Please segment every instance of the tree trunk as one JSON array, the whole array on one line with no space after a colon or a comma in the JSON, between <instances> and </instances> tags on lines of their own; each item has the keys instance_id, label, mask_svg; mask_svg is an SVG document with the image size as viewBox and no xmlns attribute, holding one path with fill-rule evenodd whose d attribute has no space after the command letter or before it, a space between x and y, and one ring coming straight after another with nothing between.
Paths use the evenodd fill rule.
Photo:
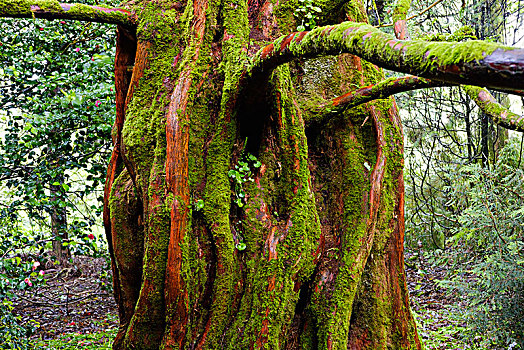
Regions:
<instances>
[{"instance_id":1,"label":"tree trunk","mask_svg":"<svg viewBox=\"0 0 524 350\"><path fill-rule=\"evenodd\" d=\"M403 264L403 137L397 110L392 97L352 109L324 125L306 124L308 104L380 81L384 74L372 64L350 55L284 65L251 78L249 84L238 84L247 57L282 34L294 31L293 10L300 5L277 5L271 2L217 3L201 0L185 5L148 3L138 14L142 23L135 34L119 26L116 63L117 115L113 136L115 145L106 186L105 224L112 248L115 289L121 324L113 349L254 349L370 349L390 347L408 349L421 347L409 307ZM365 10L356 0L348 6L348 13L330 13L330 18L365 21Z\"/></svg>"},{"instance_id":2,"label":"tree trunk","mask_svg":"<svg viewBox=\"0 0 524 350\"><path fill-rule=\"evenodd\" d=\"M62 264L71 256L69 248L67 246L63 246L63 242L68 240L67 223L67 211L65 206L61 207L58 203L63 199L61 193L63 190L61 185L50 185L51 196L51 200L56 203L53 207L50 217L51 221L51 232L53 239L52 243L53 253ZM59 176L57 179L60 184L63 183L63 176Z\"/></svg>"}]
</instances>

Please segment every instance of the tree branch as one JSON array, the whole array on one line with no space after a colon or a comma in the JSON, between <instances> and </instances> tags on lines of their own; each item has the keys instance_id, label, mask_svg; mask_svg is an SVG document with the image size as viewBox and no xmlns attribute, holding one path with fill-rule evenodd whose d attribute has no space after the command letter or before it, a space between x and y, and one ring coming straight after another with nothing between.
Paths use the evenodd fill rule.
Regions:
<instances>
[{"instance_id":1,"label":"tree branch","mask_svg":"<svg viewBox=\"0 0 524 350\"><path fill-rule=\"evenodd\" d=\"M307 58L344 53L353 54L385 68L453 84L466 84L484 86L505 90L524 90L524 50L482 41L452 42L428 42L417 40L407 41L399 40L369 25L350 22L345 22L337 25L321 27L308 32L293 33L279 39L260 50L252 59L252 64L249 68L248 76L267 74L279 65L298 58Z\"/></svg>"},{"instance_id":2,"label":"tree branch","mask_svg":"<svg viewBox=\"0 0 524 350\"><path fill-rule=\"evenodd\" d=\"M470 98L472 98L482 111L491 118L494 123L508 129L517 131L524 132L524 117L512 112L507 108L497 102L495 98L485 89L474 86L462 86Z\"/></svg>"},{"instance_id":3,"label":"tree branch","mask_svg":"<svg viewBox=\"0 0 524 350\"><path fill-rule=\"evenodd\" d=\"M414 76L408 76L399 78L390 78L373 85L361 88L328 101L313 108L310 112L310 117L306 118L306 122L324 123L328 118L339 114L348 108L354 107L372 100L386 98L394 94L418 89L436 87L448 85L442 82L434 81Z\"/></svg>"},{"instance_id":4,"label":"tree branch","mask_svg":"<svg viewBox=\"0 0 524 350\"><path fill-rule=\"evenodd\" d=\"M125 9L117 8L110 8L99 6L93 6L75 3L71 4L60 3L55 0L0 0L0 17L25 18L62 19L115 24L119 24L128 27L133 27L135 24L135 14Z\"/></svg>"},{"instance_id":5,"label":"tree branch","mask_svg":"<svg viewBox=\"0 0 524 350\"><path fill-rule=\"evenodd\" d=\"M414 76L409 76L398 78L390 78L373 85L361 88L328 101L316 106L309 111L309 116L305 118L306 123L316 123L320 124L341 113L345 110L376 99L382 99L398 93L419 89L452 85L447 83L430 80ZM485 89L475 86L463 85L461 86L474 101L484 113L492 119L494 123L508 129L517 131L524 132L524 117L512 112L507 108L498 103L494 97Z\"/></svg>"},{"instance_id":6,"label":"tree branch","mask_svg":"<svg viewBox=\"0 0 524 350\"><path fill-rule=\"evenodd\" d=\"M494 123L510 130L524 131L524 118L512 112L507 108L498 103L491 93L486 89L468 85L461 85L463 89L467 94L487 116L491 118ZM470 39L477 39L472 28L468 26L464 26L443 40L452 41L460 41ZM513 93L517 95L523 96L523 90L514 90Z\"/></svg>"}]
</instances>

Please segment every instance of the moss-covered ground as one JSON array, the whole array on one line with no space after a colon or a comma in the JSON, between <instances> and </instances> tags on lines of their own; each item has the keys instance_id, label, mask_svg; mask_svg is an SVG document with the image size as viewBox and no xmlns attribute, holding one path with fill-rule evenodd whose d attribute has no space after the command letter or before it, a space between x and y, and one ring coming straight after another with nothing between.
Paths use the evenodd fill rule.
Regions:
<instances>
[{"instance_id":1,"label":"moss-covered ground","mask_svg":"<svg viewBox=\"0 0 524 350\"><path fill-rule=\"evenodd\" d=\"M30 343L32 348L35 349L78 350L82 349L83 350L111 350L112 342L117 332L117 328L111 328L103 331L91 333L68 333L60 335L58 338L46 340L37 339Z\"/></svg>"},{"instance_id":2,"label":"moss-covered ground","mask_svg":"<svg viewBox=\"0 0 524 350\"><path fill-rule=\"evenodd\" d=\"M468 339L465 335L465 323L455 311L460 305L460 299L446 294L443 289L438 286L438 280L442 279L446 271L443 267L433 263L428 254L423 252L407 249L406 254L406 266L408 287L410 292L411 304L417 323L418 330L427 350L471 349L486 350L494 348L482 344L488 340L481 337ZM25 307L28 316L40 323L41 329L36 329L35 334L29 340L29 349L77 350L109 350L117 331L117 317L114 310L100 307L99 312L95 310L87 310L81 321L79 313L83 305L79 303L71 305L70 313L76 315L61 323L60 329L52 329L52 325L42 321L43 314L36 308ZM70 276L67 280L69 284L75 283L79 288L78 293L82 287L87 291L92 287L83 276Z\"/></svg>"}]
</instances>

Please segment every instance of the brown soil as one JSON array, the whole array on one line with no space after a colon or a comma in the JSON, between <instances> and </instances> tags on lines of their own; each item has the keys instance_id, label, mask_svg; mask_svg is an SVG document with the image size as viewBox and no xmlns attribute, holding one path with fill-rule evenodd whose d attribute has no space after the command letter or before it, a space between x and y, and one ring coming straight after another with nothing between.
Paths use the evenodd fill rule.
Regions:
<instances>
[{"instance_id":1,"label":"brown soil","mask_svg":"<svg viewBox=\"0 0 524 350\"><path fill-rule=\"evenodd\" d=\"M81 333L94 332L118 326L116 306L111 290L106 290L111 283L102 277L104 272L111 272L103 258L73 257L73 263L66 266L48 265L42 269L47 281L44 285L34 286L23 291L19 292L14 304L14 312L21 316L24 324L34 323L30 320L34 320L39 324L33 337L45 339L54 338L63 333Z\"/></svg>"},{"instance_id":2,"label":"brown soil","mask_svg":"<svg viewBox=\"0 0 524 350\"><path fill-rule=\"evenodd\" d=\"M29 323L35 320L39 325L33 337L38 337L44 339L51 339L65 333L91 333L117 327L118 323L116 306L111 290L106 289L111 283L101 276L110 270L103 258L79 257L73 257L73 263L66 266L49 266L43 269L47 280L46 285L36 286L20 292L15 302L15 313L21 316L24 323ZM419 326L419 332L422 338L426 338L432 330L449 325L449 321L440 310L457 301L444 294L443 289L438 286L436 281L444 278L445 273L444 269L432 266L423 261L411 258L413 253L408 250L406 254L411 263L406 264L407 282L411 298L411 308L420 316L423 323L430 312L432 320L429 324Z\"/></svg>"}]
</instances>

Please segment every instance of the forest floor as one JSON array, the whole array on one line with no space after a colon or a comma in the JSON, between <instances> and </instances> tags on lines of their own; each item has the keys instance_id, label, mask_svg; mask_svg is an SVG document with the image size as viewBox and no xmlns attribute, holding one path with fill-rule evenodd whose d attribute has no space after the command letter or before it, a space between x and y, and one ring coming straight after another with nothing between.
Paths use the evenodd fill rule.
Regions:
<instances>
[{"instance_id":1,"label":"forest floor","mask_svg":"<svg viewBox=\"0 0 524 350\"><path fill-rule=\"evenodd\" d=\"M36 339L44 341L61 337L66 334L88 334L103 333L109 336L114 335L114 331L118 326L117 309L112 293L107 287L112 283L103 277L109 268L103 258L80 257L73 257L73 263L63 266L52 265L43 268L47 280L45 284L37 285L19 292L14 305L14 312L22 317L23 325L35 325L31 343L36 344ZM103 345L109 341L102 335L95 340Z\"/></svg>"},{"instance_id":2,"label":"forest floor","mask_svg":"<svg viewBox=\"0 0 524 350\"><path fill-rule=\"evenodd\" d=\"M21 316L24 323L36 325L32 343L41 345L34 347L51 349L87 349L79 345L89 345L90 349L102 349L107 347L118 326L116 305L110 291L105 290L110 282L102 278L108 267L103 258L75 257L72 265L61 267L55 267L45 270L47 284L28 289L20 293L15 304L15 313ZM470 348L460 342L457 336L462 327L452 316L452 306L457 306L458 300L447 295L437 282L445 277L446 271L442 268L433 266L407 250L406 255L409 262L406 266L408 288L410 292L412 309L416 317L419 334L429 350L445 349L449 350ZM77 342L74 347L50 346L48 342L54 339L64 342L72 341ZM80 336L98 333L102 335L88 341Z\"/></svg>"},{"instance_id":3,"label":"forest floor","mask_svg":"<svg viewBox=\"0 0 524 350\"><path fill-rule=\"evenodd\" d=\"M417 322L418 332L428 350L438 350L442 349L451 350L458 350L469 349L470 347L461 341L460 333L464 326L460 322L455 316L454 310L460 305L461 301L457 298L447 293L445 289L440 286L438 282L442 280L446 280L447 271L445 267L427 262L419 252L411 251L407 249L405 252L407 261L405 265L408 289L410 294L411 307L414 315Z\"/></svg>"}]
</instances>

